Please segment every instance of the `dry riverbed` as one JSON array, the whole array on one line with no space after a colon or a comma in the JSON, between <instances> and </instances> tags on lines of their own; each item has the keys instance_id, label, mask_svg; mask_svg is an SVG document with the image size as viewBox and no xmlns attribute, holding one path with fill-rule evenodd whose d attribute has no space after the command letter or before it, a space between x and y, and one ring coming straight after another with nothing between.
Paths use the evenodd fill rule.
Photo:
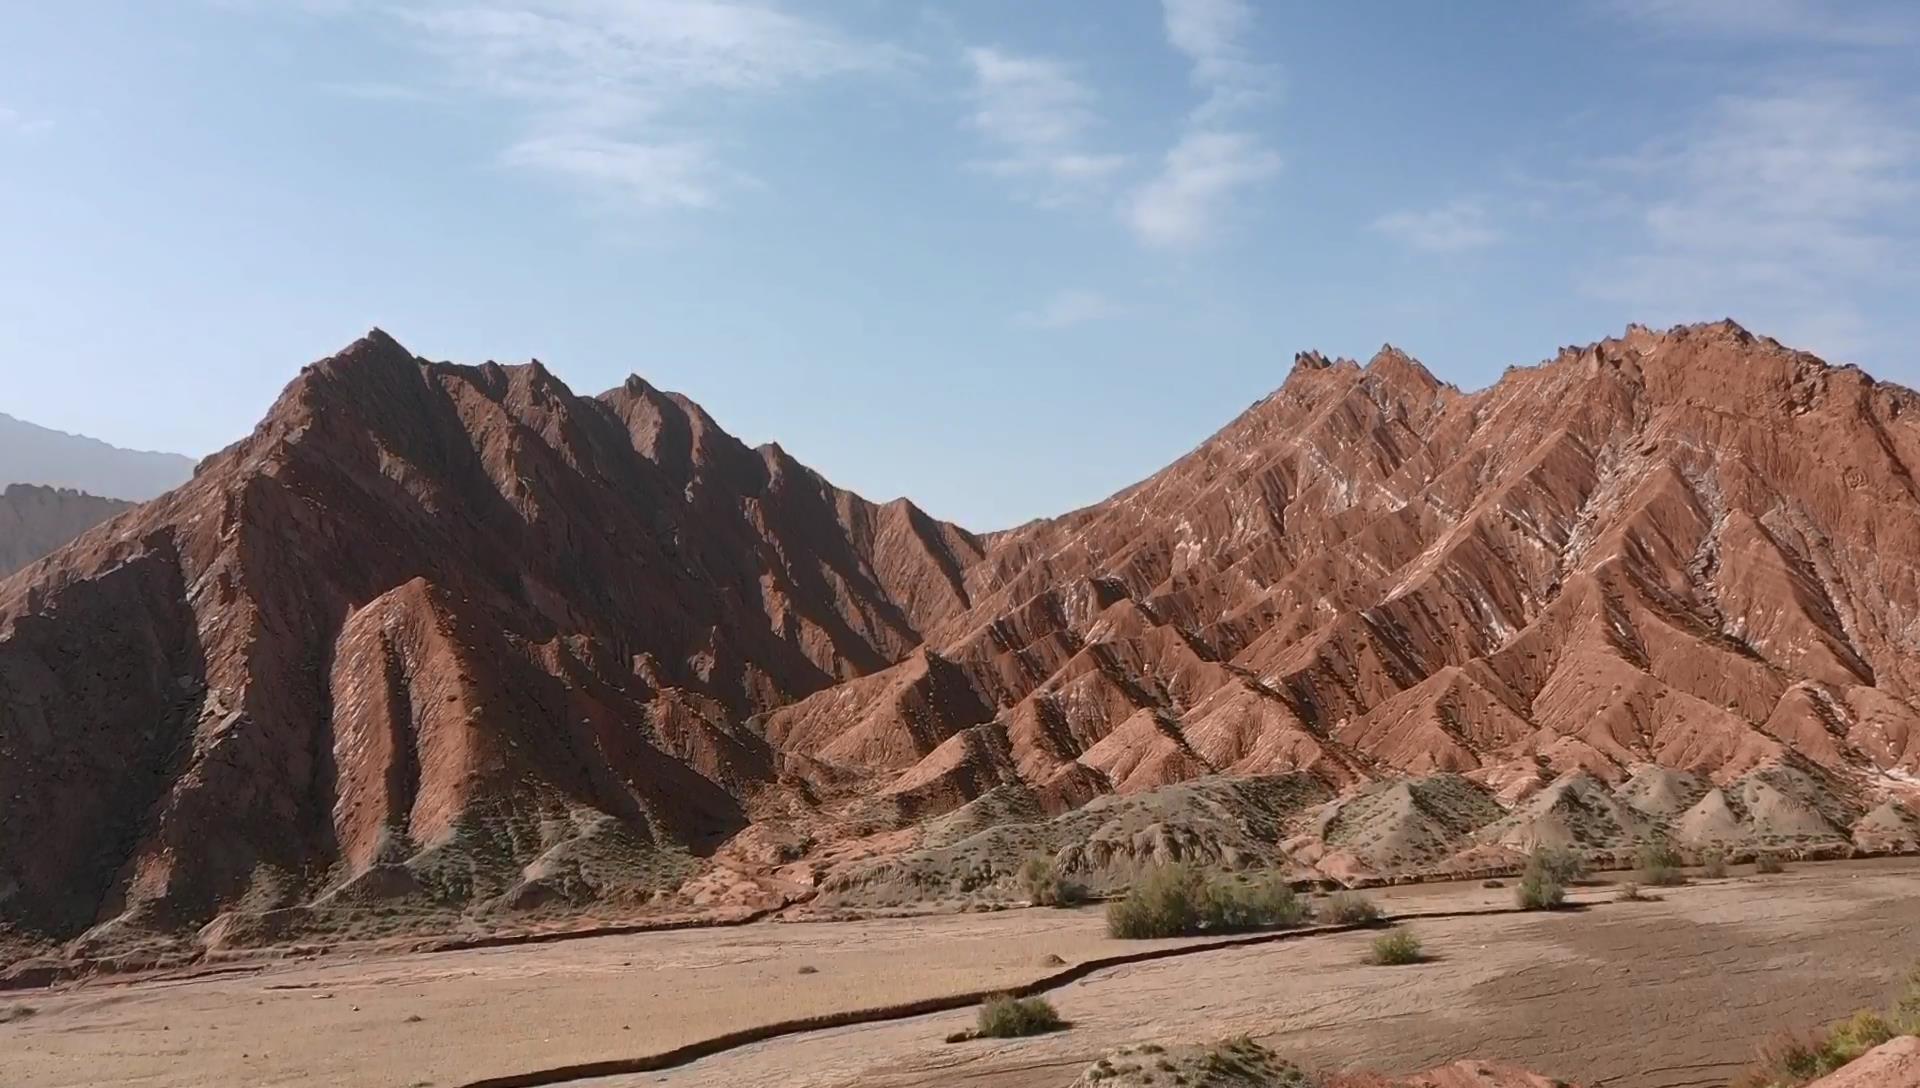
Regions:
<instances>
[{"instance_id":1,"label":"dry riverbed","mask_svg":"<svg viewBox=\"0 0 1920 1088\"><path fill-rule=\"evenodd\" d=\"M1611 904L1611 889L1584 890L1579 898L1606 904L1580 913L1437 919L1416 923L1435 961L1408 968L1362 966L1366 934L1345 934L1186 956L1106 970L1051 994L1073 1030L1033 1040L945 1045L942 1037L971 1023L966 1011L794 1036L736 1050L669 1072L594 1082L601 1088L647 1084L751 1086L1061 1086L1098 1056L1125 1042L1195 1042L1244 1032L1311 1066L1409 1071L1468 1056L1501 1058L1591 1085L1673 1088L1722 1084L1773 1028L1820 1022L1881 1001L1920 950L1920 863L1891 861L1800 866L1780 876L1737 878L1663 892L1662 902ZM236 973L96 983L65 990L0 995L0 1063L8 1088L240 1085L454 1086L485 1076L648 1053L755 1024L1026 982L1076 962L1156 945L1106 939L1099 910L1035 910L844 923L781 924L585 939L553 944L418 955L271 963ZM1393 912L1507 906L1507 889L1443 885L1381 890L1374 897Z\"/></svg>"}]
</instances>

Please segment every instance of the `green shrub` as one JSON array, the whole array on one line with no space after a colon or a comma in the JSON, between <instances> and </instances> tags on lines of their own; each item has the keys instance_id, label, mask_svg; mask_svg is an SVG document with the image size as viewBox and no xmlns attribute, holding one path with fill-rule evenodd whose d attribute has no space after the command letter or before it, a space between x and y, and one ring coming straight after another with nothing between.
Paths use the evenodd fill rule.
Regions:
<instances>
[{"instance_id":1,"label":"green shrub","mask_svg":"<svg viewBox=\"0 0 1920 1088\"><path fill-rule=\"evenodd\" d=\"M1702 863L1703 875L1710 879L1723 879L1727 877L1729 871L1727 858L1723 851L1715 849L1709 851L1703 856Z\"/></svg>"},{"instance_id":2,"label":"green shrub","mask_svg":"<svg viewBox=\"0 0 1920 1088\"><path fill-rule=\"evenodd\" d=\"M1000 995L990 999L981 1006L978 1015L977 1036L988 1038L1010 1038L1036 1035L1060 1029L1066 1025L1049 1001L1042 997L1015 998L1010 995Z\"/></svg>"},{"instance_id":3,"label":"green shrub","mask_svg":"<svg viewBox=\"0 0 1920 1088\"><path fill-rule=\"evenodd\" d=\"M1377 905L1359 893L1350 891L1340 891L1329 897L1324 908L1324 917L1331 923L1343 925L1364 925L1378 921L1382 914Z\"/></svg>"},{"instance_id":4,"label":"green shrub","mask_svg":"<svg viewBox=\"0 0 1920 1088\"><path fill-rule=\"evenodd\" d=\"M1636 902L1657 901L1658 897L1647 894L1637 883L1630 882L1621 886L1616 897L1618 901L1629 902Z\"/></svg>"},{"instance_id":5,"label":"green shrub","mask_svg":"<svg viewBox=\"0 0 1920 1088\"><path fill-rule=\"evenodd\" d=\"M1298 925L1311 915L1309 905L1282 879L1276 875L1246 885L1221 876L1210 881L1197 869L1184 863L1160 867L1138 878L1124 897L1107 905L1107 925L1110 936L1125 939L1147 939Z\"/></svg>"},{"instance_id":6,"label":"green shrub","mask_svg":"<svg viewBox=\"0 0 1920 1088\"><path fill-rule=\"evenodd\" d=\"M1384 966L1415 964L1425 959L1420 940L1410 931L1405 929L1394 929L1373 939L1368 963Z\"/></svg>"},{"instance_id":7,"label":"green shrub","mask_svg":"<svg viewBox=\"0 0 1920 1088\"><path fill-rule=\"evenodd\" d=\"M1310 907L1283 878L1273 876L1244 885L1222 880L1215 882L1208 887L1202 914L1204 927L1209 930L1224 932L1298 925L1309 917Z\"/></svg>"},{"instance_id":8,"label":"green shrub","mask_svg":"<svg viewBox=\"0 0 1920 1088\"><path fill-rule=\"evenodd\" d=\"M1755 869L1757 873L1770 875L1784 872L1785 868L1784 860L1776 853L1768 851L1758 854L1755 859Z\"/></svg>"},{"instance_id":9,"label":"green shrub","mask_svg":"<svg viewBox=\"0 0 1920 1088\"><path fill-rule=\"evenodd\" d=\"M1018 877L1032 906L1070 907L1079 905L1087 900L1087 890L1077 883L1067 880L1058 873L1053 860L1040 854L1028 858L1023 864Z\"/></svg>"},{"instance_id":10,"label":"green shrub","mask_svg":"<svg viewBox=\"0 0 1920 1088\"><path fill-rule=\"evenodd\" d=\"M1515 897L1518 907L1523 910L1556 910L1565 905L1566 895L1564 887L1545 872L1530 868L1515 887Z\"/></svg>"},{"instance_id":11,"label":"green shrub","mask_svg":"<svg viewBox=\"0 0 1920 1088\"><path fill-rule=\"evenodd\" d=\"M1638 865L1642 882L1652 886L1667 887L1685 884L1687 879L1682 869L1682 858L1669 842L1661 840L1643 844L1638 851Z\"/></svg>"},{"instance_id":12,"label":"green shrub","mask_svg":"<svg viewBox=\"0 0 1920 1088\"><path fill-rule=\"evenodd\" d=\"M1199 872L1191 866L1175 863L1151 870L1135 881L1123 898L1107 905L1107 925L1110 936L1127 939L1151 939L1187 935L1198 931L1207 897L1204 880Z\"/></svg>"},{"instance_id":13,"label":"green shrub","mask_svg":"<svg viewBox=\"0 0 1920 1088\"><path fill-rule=\"evenodd\" d=\"M1571 848L1542 845L1535 847L1528 859L1527 870L1540 872L1562 886L1575 884L1586 876L1586 860L1583 854Z\"/></svg>"}]
</instances>

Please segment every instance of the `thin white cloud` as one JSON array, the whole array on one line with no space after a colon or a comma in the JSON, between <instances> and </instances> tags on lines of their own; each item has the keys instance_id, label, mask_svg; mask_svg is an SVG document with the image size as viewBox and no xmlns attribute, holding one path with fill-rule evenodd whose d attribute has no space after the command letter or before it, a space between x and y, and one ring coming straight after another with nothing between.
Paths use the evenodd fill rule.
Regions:
<instances>
[{"instance_id":1,"label":"thin white cloud","mask_svg":"<svg viewBox=\"0 0 1920 1088\"><path fill-rule=\"evenodd\" d=\"M1274 96L1279 78L1272 66L1252 61L1244 43L1254 24L1254 11L1244 0L1163 0L1163 19L1169 44L1192 62L1192 81L1209 95L1195 115L1204 121L1265 101Z\"/></svg>"},{"instance_id":2,"label":"thin white cloud","mask_svg":"<svg viewBox=\"0 0 1920 1088\"><path fill-rule=\"evenodd\" d=\"M1483 206L1472 200L1458 200L1442 206L1425 210L1400 210L1381 216L1371 224L1371 229L1416 250L1435 253L1459 252L1488 246L1499 240L1501 234L1492 225Z\"/></svg>"},{"instance_id":3,"label":"thin white cloud","mask_svg":"<svg viewBox=\"0 0 1920 1088\"><path fill-rule=\"evenodd\" d=\"M678 208L705 208L713 206L730 173L714 161L709 149L697 143L653 144L603 137L589 131L537 137L516 143L502 155L508 165L543 170L581 185L594 195L611 201L617 206L651 211Z\"/></svg>"},{"instance_id":4,"label":"thin white cloud","mask_svg":"<svg viewBox=\"0 0 1920 1088\"><path fill-rule=\"evenodd\" d=\"M53 127L53 122L47 118L28 115L14 108L0 105L0 131L11 132L24 135L29 135L47 131Z\"/></svg>"},{"instance_id":5,"label":"thin white cloud","mask_svg":"<svg viewBox=\"0 0 1920 1088\"><path fill-rule=\"evenodd\" d=\"M1123 308L1101 293L1082 289L1072 289L1059 292L1037 311L1021 315L1020 323L1034 327L1053 330L1062 329L1112 318L1124 312Z\"/></svg>"},{"instance_id":6,"label":"thin white cloud","mask_svg":"<svg viewBox=\"0 0 1920 1088\"><path fill-rule=\"evenodd\" d=\"M1213 240L1221 233L1223 220L1240 191L1270 179L1282 169L1281 157L1248 134L1202 130L1189 133L1167 153L1161 173L1135 193L1125 209L1126 221L1140 240L1156 247L1189 248Z\"/></svg>"},{"instance_id":7,"label":"thin white cloud","mask_svg":"<svg viewBox=\"0 0 1920 1088\"><path fill-rule=\"evenodd\" d=\"M1029 197L1045 204L1069 201L1104 183L1128 161L1124 155L1091 151L1087 144L1088 132L1096 126L1095 94L1062 63L1049 58L1017 55L995 48L975 48L967 51L975 110L969 119L972 127L993 144L999 154L978 164L983 170L1015 181Z\"/></svg>"},{"instance_id":8,"label":"thin white cloud","mask_svg":"<svg viewBox=\"0 0 1920 1088\"><path fill-rule=\"evenodd\" d=\"M1616 14L1661 33L1696 38L1743 39L1769 38L1859 47L1895 47L1920 43L1920 15L1909 0L1887 3L1870 0L1607 0L1605 6Z\"/></svg>"},{"instance_id":9,"label":"thin white cloud","mask_svg":"<svg viewBox=\"0 0 1920 1088\"><path fill-rule=\"evenodd\" d=\"M1757 323L1813 350L1842 354L1862 348L1865 324L1857 299L1872 294L1911 292L1920 287L1920 127L1913 112L1851 83L1799 84L1763 93L1725 96L1688 132L1605 163L1633 208L1639 240L1623 259L1599 265L1584 286L1593 294L1630 302L1651 321L1729 314Z\"/></svg>"},{"instance_id":10,"label":"thin white cloud","mask_svg":"<svg viewBox=\"0 0 1920 1088\"><path fill-rule=\"evenodd\" d=\"M1245 190L1254 188L1280 173L1283 159L1258 135L1227 123L1231 117L1272 98L1276 80L1272 67L1251 61L1243 41L1253 24L1253 10L1242 0L1163 0L1163 16L1169 45L1191 61L1193 82L1208 94L1205 102L1191 115L1180 138L1165 155L1159 173L1136 189L1122 205L1122 217L1141 243L1160 248L1192 248L1217 238L1224 232L1224 222Z\"/></svg>"},{"instance_id":11,"label":"thin white cloud","mask_svg":"<svg viewBox=\"0 0 1920 1088\"><path fill-rule=\"evenodd\" d=\"M326 0L306 12L385 21L436 63L420 93L424 97L447 95L501 102L517 111L519 131L506 139L501 161L579 185L610 204L641 209L712 207L748 175L723 163L717 154L716 115L727 106L810 82L896 70L911 59L889 45L856 40L821 22L790 12L770 0ZM381 84L379 97L405 95L405 84Z\"/></svg>"}]
</instances>

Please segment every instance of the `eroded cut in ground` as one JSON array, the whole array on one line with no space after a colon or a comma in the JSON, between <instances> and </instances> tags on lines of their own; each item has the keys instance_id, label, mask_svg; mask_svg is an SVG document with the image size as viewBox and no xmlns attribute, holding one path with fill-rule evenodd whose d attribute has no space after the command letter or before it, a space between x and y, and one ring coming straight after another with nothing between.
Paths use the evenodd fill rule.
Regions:
<instances>
[{"instance_id":1,"label":"eroded cut in ground","mask_svg":"<svg viewBox=\"0 0 1920 1088\"><path fill-rule=\"evenodd\" d=\"M1885 861L1800 866L1779 877L1740 877L1664 892L1662 902L1613 905L1611 889L1583 889L1582 898L1604 904L1584 913L1456 918L1416 924L1435 961L1401 969L1362 966L1367 934L1349 934L1170 959L1106 971L1051 994L1072 1031L1019 1042L942 1043L945 1036L972 1023L967 1011L778 1039L665 1073L595 1082L596 1088L647 1084L875 1088L952 1085L1058 1088L1119 1044L1199 1042L1245 1032L1310 1067L1413 1071L1467 1056L1498 1058L1589 1085L1662 1088L1724 1084L1774 1028L1815 1024L1882 1001L1920 951L1920 863ZM1099 911L1021 911L925 919L752 926L427 955L274 964L238 973L9 995L0 1007L30 1006L33 1013L0 1024L8 1084L28 1088L125 1083L148 1085L457 1085L482 1076L647 1053L751 1024L1029 980L1067 963L1141 947L1105 938ZM1508 890L1450 884L1381 892L1379 900L1394 911L1506 906Z\"/></svg>"}]
</instances>

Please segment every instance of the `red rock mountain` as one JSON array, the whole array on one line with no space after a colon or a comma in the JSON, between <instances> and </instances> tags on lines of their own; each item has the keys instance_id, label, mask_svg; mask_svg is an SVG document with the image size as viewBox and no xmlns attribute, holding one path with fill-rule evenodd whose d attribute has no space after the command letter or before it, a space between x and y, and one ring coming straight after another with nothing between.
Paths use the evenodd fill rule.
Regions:
<instances>
[{"instance_id":1,"label":"red rock mountain","mask_svg":"<svg viewBox=\"0 0 1920 1088\"><path fill-rule=\"evenodd\" d=\"M458 906L595 892L718 845L754 821L790 821L848 798L889 801L908 823L1011 789L1051 812L1203 776L1302 772L1331 790L1455 771L1507 807L1671 803L1697 826L1749 819L1781 767L1854 797L1844 824L1920 772L1920 491L1920 396L1719 323L1658 333L1638 328L1463 394L1390 347L1365 365L1302 354L1282 387L1165 471L1092 507L987 537L839 490L774 447L745 448L689 401L634 380L596 399L577 397L540 365L464 367L416 359L379 332L304 370L252 436L206 462L190 484L118 518L0 586L0 903L20 925L63 936L104 920L178 927L236 905L283 907L371 885ZM1367 797L1429 813L1431 790ZM1896 836L1912 822L1898 806L1871 817Z\"/></svg>"},{"instance_id":2,"label":"red rock mountain","mask_svg":"<svg viewBox=\"0 0 1920 1088\"><path fill-rule=\"evenodd\" d=\"M118 500L99 497L68 489L25 484L8 484L0 494L0 577L10 574L71 540L87 529L128 508L130 504Z\"/></svg>"}]
</instances>

